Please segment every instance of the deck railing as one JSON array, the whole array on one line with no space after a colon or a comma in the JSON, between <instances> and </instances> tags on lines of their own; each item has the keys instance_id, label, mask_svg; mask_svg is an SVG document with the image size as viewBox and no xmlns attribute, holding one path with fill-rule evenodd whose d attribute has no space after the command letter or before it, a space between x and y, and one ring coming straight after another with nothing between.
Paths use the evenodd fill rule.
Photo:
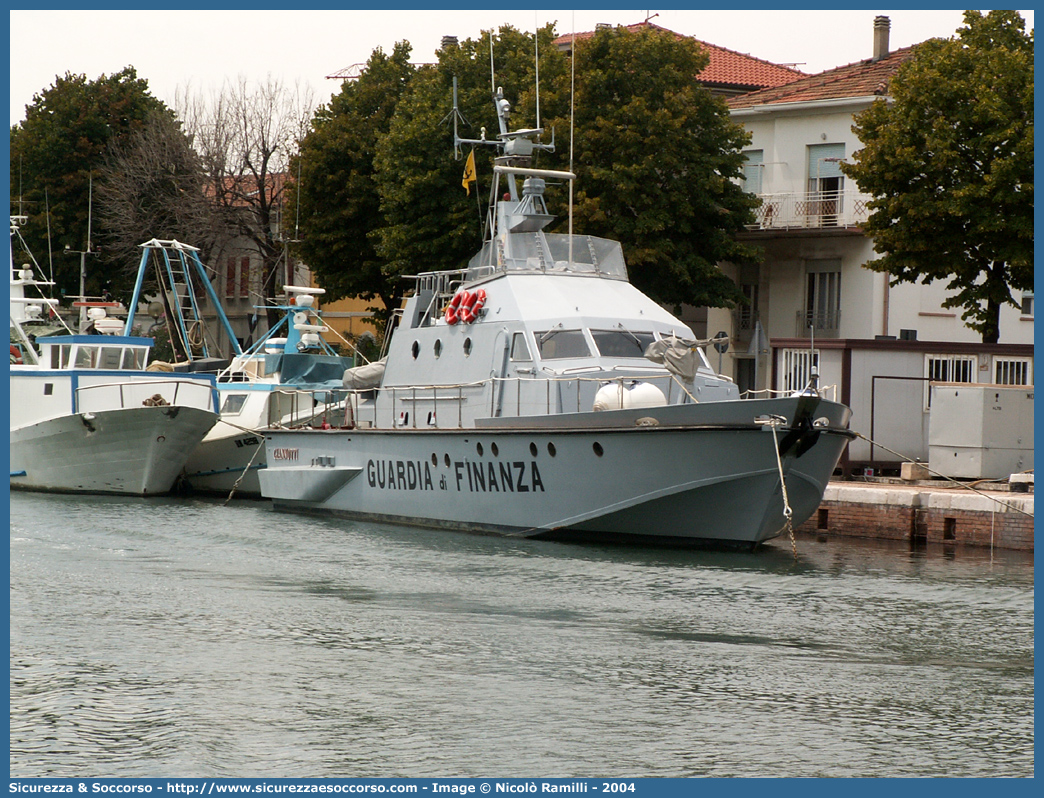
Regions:
<instances>
[{"instance_id":1,"label":"deck railing","mask_svg":"<svg viewBox=\"0 0 1044 798\"><path fill-rule=\"evenodd\" d=\"M75 412L80 413L132 408L152 405L200 408L216 412L213 395L214 387L198 380L174 379L137 380L83 385L75 390Z\"/></svg>"},{"instance_id":2,"label":"deck railing","mask_svg":"<svg viewBox=\"0 0 1044 798\"><path fill-rule=\"evenodd\" d=\"M335 400L328 391L300 390L280 390L293 396L292 410L272 425L280 428L461 429L471 424L481 408L484 417L520 417L591 411L595 394L602 386L616 384L623 388L636 381L658 384L668 404L688 404L696 401L689 389L674 375L663 375L648 379L629 375L612 379L579 376L551 379L516 377L503 378L493 377L471 383L435 386L390 386L379 388L380 392L391 395L391 410L381 414L392 423L380 423L375 402L364 400L373 398L374 390L337 390ZM834 389L832 385L819 391L823 396ZM477 406L470 412L466 409L469 403Z\"/></svg>"}]
</instances>

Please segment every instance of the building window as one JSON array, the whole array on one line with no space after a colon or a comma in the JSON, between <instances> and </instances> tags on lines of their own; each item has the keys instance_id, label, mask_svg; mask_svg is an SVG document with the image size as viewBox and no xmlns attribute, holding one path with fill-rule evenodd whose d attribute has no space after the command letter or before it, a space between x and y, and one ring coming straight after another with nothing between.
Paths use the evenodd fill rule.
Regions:
<instances>
[{"instance_id":1,"label":"building window","mask_svg":"<svg viewBox=\"0 0 1044 798\"><path fill-rule=\"evenodd\" d=\"M807 387L810 381L813 368L819 373L819 350L803 349L782 349L781 354L782 372L782 392L791 393L800 391Z\"/></svg>"},{"instance_id":2,"label":"building window","mask_svg":"<svg viewBox=\"0 0 1044 798\"><path fill-rule=\"evenodd\" d=\"M250 296L250 257L242 257L240 263L239 286L241 297L246 298Z\"/></svg>"},{"instance_id":3,"label":"building window","mask_svg":"<svg viewBox=\"0 0 1044 798\"><path fill-rule=\"evenodd\" d=\"M801 334L808 334L811 329L814 333L831 334L836 335L839 331L841 303L840 294L841 270L841 261L836 259L812 261L806 262L806 292Z\"/></svg>"},{"instance_id":4,"label":"building window","mask_svg":"<svg viewBox=\"0 0 1044 798\"><path fill-rule=\"evenodd\" d=\"M225 293L225 299L250 298L250 257L237 258L229 256L226 260Z\"/></svg>"},{"instance_id":5,"label":"building window","mask_svg":"<svg viewBox=\"0 0 1044 798\"><path fill-rule=\"evenodd\" d=\"M225 299L231 299L236 297L236 259L230 256L226 261Z\"/></svg>"},{"instance_id":6,"label":"building window","mask_svg":"<svg viewBox=\"0 0 1044 798\"><path fill-rule=\"evenodd\" d=\"M1027 357L994 358L994 384L1001 385L1033 385L1032 359Z\"/></svg>"},{"instance_id":7,"label":"building window","mask_svg":"<svg viewBox=\"0 0 1044 798\"><path fill-rule=\"evenodd\" d=\"M974 383L977 367L977 357L973 355L925 355L925 376L927 380L925 384L924 410L930 409L931 391L932 382L957 383Z\"/></svg>"},{"instance_id":8,"label":"building window","mask_svg":"<svg viewBox=\"0 0 1044 798\"><path fill-rule=\"evenodd\" d=\"M808 147L808 186L807 217L809 226L816 227L837 226L843 209L844 177L839 167L845 159L845 144L830 144L812 145Z\"/></svg>"},{"instance_id":9,"label":"building window","mask_svg":"<svg viewBox=\"0 0 1044 798\"><path fill-rule=\"evenodd\" d=\"M1032 291L1022 293L1021 312L1022 316L1029 317L1034 317L1034 295Z\"/></svg>"},{"instance_id":10,"label":"building window","mask_svg":"<svg viewBox=\"0 0 1044 798\"><path fill-rule=\"evenodd\" d=\"M740 285L740 289L746 302L737 304L735 316L737 329L744 331L753 329L758 318L758 285L754 283L745 283Z\"/></svg>"},{"instance_id":11,"label":"building window","mask_svg":"<svg viewBox=\"0 0 1044 798\"><path fill-rule=\"evenodd\" d=\"M762 150L749 150L743 152L746 162L743 167L743 190L748 193L755 194L761 194L763 182L762 178L764 165L763 160L764 155Z\"/></svg>"}]
</instances>

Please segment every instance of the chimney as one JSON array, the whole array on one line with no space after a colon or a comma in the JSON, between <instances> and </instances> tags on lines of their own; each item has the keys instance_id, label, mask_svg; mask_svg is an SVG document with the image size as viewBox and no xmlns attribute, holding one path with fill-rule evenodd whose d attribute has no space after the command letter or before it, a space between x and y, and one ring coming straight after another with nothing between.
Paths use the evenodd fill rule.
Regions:
<instances>
[{"instance_id":1,"label":"chimney","mask_svg":"<svg viewBox=\"0 0 1044 798\"><path fill-rule=\"evenodd\" d=\"M890 19L886 16L877 16L874 20L873 56L872 61L877 62L889 55L889 45Z\"/></svg>"}]
</instances>

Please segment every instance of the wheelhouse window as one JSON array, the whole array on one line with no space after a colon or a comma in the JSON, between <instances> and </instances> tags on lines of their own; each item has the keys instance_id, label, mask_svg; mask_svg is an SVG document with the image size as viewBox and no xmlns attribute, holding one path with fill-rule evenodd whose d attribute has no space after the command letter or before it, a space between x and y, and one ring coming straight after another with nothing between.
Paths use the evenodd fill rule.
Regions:
<instances>
[{"instance_id":1,"label":"wheelhouse window","mask_svg":"<svg viewBox=\"0 0 1044 798\"><path fill-rule=\"evenodd\" d=\"M535 333L539 354L543 360L590 357L592 353L587 340L582 330L552 329Z\"/></svg>"},{"instance_id":2,"label":"wheelhouse window","mask_svg":"<svg viewBox=\"0 0 1044 798\"><path fill-rule=\"evenodd\" d=\"M90 369L95 367L95 350L84 346L79 346L74 349L75 353L74 368L81 369Z\"/></svg>"},{"instance_id":3,"label":"wheelhouse window","mask_svg":"<svg viewBox=\"0 0 1044 798\"><path fill-rule=\"evenodd\" d=\"M521 332L514 332L512 340L510 359L513 361L528 362L532 361L532 356L527 342L525 333Z\"/></svg>"},{"instance_id":4,"label":"wheelhouse window","mask_svg":"<svg viewBox=\"0 0 1044 798\"><path fill-rule=\"evenodd\" d=\"M145 369L145 363L147 351L145 348L132 347L124 350L122 364L122 369L139 370Z\"/></svg>"},{"instance_id":5,"label":"wheelhouse window","mask_svg":"<svg viewBox=\"0 0 1044 798\"><path fill-rule=\"evenodd\" d=\"M642 358L646 349L656 339L652 332L634 332L620 329L616 330L591 330L599 354L604 357L619 357Z\"/></svg>"},{"instance_id":6,"label":"wheelhouse window","mask_svg":"<svg viewBox=\"0 0 1044 798\"><path fill-rule=\"evenodd\" d=\"M220 411L221 415L234 415L242 412L247 397L246 394L228 394L225 398Z\"/></svg>"},{"instance_id":7,"label":"wheelhouse window","mask_svg":"<svg viewBox=\"0 0 1044 798\"><path fill-rule=\"evenodd\" d=\"M120 368L122 356L122 348L106 347L100 348L100 355L98 365L100 369L116 370Z\"/></svg>"}]
</instances>

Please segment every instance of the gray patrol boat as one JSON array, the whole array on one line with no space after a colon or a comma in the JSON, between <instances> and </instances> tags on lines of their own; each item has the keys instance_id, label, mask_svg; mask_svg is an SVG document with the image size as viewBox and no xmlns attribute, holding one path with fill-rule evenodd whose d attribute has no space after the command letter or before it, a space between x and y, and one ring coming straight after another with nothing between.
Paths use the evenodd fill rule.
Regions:
<instances>
[{"instance_id":1,"label":"gray patrol boat","mask_svg":"<svg viewBox=\"0 0 1044 798\"><path fill-rule=\"evenodd\" d=\"M495 99L500 121L486 243L465 269L418 274L382 362L345 372L346 404L337 418L266 430L267 468L259 473L262 494L278 509L514 536L693 546L755 547L811 517L849 439L850 408L823 397L814 382L799 394L769 399L741 399L735 383L716 373L688 327L630 284L620 243L585 235L544 233L552 218L544 202L545 181L573 181L573 173L530 168L532 153L555 146L540 143L540 128L509 132L509 106L500 89ZM454 144L490 144L457 137Z\"/></svg>"}]
</instances>

